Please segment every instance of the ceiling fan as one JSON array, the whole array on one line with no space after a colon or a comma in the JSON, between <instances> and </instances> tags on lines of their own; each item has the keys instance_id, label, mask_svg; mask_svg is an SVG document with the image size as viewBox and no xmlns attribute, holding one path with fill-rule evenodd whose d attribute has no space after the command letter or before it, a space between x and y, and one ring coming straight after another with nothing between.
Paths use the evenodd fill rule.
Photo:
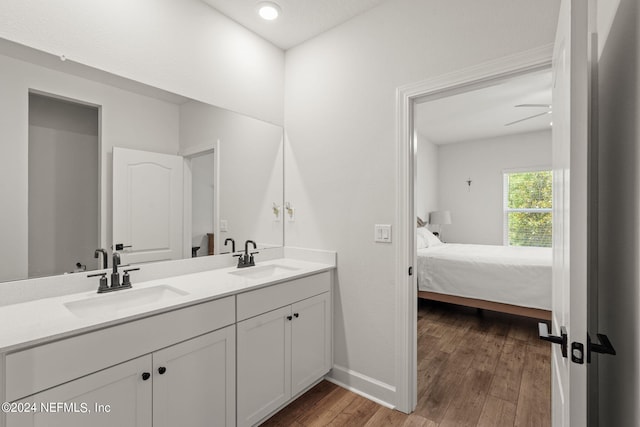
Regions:
<instances>
[{"instance_id":1,"label":"ceiling fan","mask_svg":"<svg viewBox=\"0 0 640 427\"><path fill-rule=\"evenodd\" d=\"M520 104L515 106L516 108L521 107L547 108L547 111L530 116L506 124L503 126L510 126L514 124L519 123L531 119L552 113L552 104Z\"/></svg>"}]
</instances>

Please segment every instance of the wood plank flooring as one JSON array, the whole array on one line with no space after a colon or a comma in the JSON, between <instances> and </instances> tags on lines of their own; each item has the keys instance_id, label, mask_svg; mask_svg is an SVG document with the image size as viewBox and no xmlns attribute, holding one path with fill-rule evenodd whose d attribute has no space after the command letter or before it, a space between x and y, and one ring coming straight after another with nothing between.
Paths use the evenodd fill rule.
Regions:
<instances>
[{"instance_id":1,"label":"wood plank flooring","mask_svg":"<svg viewBox=\"0 0 640 427\"><path fill-rule=\"evenodd\" d=\"M537 320L434 302L419 300L418 309L418 402L415 413L408 415L386 408L326 381L320 383L264 423L263 426L400 426L444 427L477 426L488 427L511 426L550 426L550 344L537 339Z\"/></svg>"}]
</instances>

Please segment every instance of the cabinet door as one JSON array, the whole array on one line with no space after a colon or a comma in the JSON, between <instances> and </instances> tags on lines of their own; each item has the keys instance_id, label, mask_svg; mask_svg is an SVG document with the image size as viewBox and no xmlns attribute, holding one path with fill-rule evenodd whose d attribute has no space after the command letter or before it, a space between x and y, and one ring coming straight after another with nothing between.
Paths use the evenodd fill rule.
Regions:
<instances>
[{"instance_id":1,"label":"cabinet door","mask_svg":"<svg viewBox=\"0 0 640 427\"><path fill-rule=\"evenodd\" d=\"M287 306L237 323L237 385L238 389L237 410L239 426L249 426L255 424L267 415L289 400L291 396L290 366L291 312L291 307Z\"/></svg>"},{"instance_id":2,"label":"cabinet door","mask_svg":"<svg viewBox=\"0 0 640 427\"><path fill-rule=\"evenodd\" d=\"M34 403L38 412L26 413L7 413L6 427L89 427L152 427L152 379L143 380L142 374L151 370L151 356L143 356L56 387L23 399L19 403Z\"/></svg>"},{"instance_id":3,"label":"cabinet door","mask_svg":"<svg viewBox=\"0 0 640 427\"><path fill-rule=\"evenodd\" d=\"M292 305L293 320L292 325L292 348L291 352L292 380L292 395L296 395L328 372L331 366L331 326L329 292L301 301Z\"/></svg>"},{"instance_id":4,"label":"cabinet door","mask_svg":"<svg viewBox=\"0 0 640 427\"><path fill-rule=\"evenodd\" d=\"M179 426L192 427L235 426L235 326L230 326L225 328L153 353L153 411L154 427L172 427Z\"/></svg>"}]
</instances>

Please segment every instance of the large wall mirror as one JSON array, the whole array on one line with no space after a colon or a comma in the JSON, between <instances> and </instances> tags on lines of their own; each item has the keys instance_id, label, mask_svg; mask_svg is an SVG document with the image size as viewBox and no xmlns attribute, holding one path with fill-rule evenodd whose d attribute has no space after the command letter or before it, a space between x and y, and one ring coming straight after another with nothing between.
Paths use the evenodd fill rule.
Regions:
<instances>
[{"instance_id":1,"label":"large wall mirror","mask_svg":"<svg viewBox=\"0 0 640 427\"><path fill-rule=\"evenodd\" d=\"M0 213L0 282L95 270L103 267L103 255L95 250L104 249L109 263L112 250L120 251L124 263L141 263L221 254L232 251L232 239L239 251L246 240L254 240L260 248L283 246L283 129L278 126L103 72L4 40L0 40L0 128L3 134L0 149L0 191L3 207Z\"/></svg>"}]
</instances>

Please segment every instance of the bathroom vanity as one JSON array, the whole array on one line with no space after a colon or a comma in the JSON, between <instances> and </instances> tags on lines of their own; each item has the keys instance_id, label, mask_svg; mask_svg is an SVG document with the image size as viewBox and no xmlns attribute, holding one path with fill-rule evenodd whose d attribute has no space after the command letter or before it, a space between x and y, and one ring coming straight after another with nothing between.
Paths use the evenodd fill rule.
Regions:
<instances>
[{"instance_id":1,"label":"bathroom vanity","mask_svg":"<svg viewBox=\"0 0 640 427\"><path fill-rule=\"evenodd\" d=\"M333 262L312 262L286 258L272 260L244 270L230 267L139 283L131 289L100 295L93 291L60 296L0 307L2 385L3 416L2 424L8 426L175 426L179 425L248 426L259 423L323 378L332 366L331 291L335 257Z\"/></svg>"}]
</instances>

